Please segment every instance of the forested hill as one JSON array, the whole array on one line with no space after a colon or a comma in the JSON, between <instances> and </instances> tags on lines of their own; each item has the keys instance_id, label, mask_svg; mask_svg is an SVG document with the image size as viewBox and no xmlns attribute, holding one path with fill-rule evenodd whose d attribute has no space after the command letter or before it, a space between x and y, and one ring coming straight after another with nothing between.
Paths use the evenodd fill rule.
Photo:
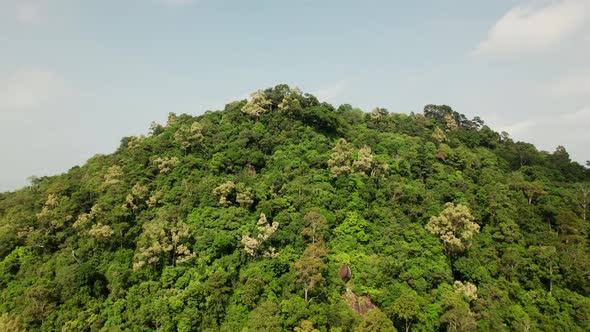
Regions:
<instances>
[{"instance_id":1,"label":"forested hill","mask_svg":"<svg viewBox=\"0 0 590 332\"><path fill-rule=\"evenodd\" d=\"M196 116L170 114L166 125L153 124L148 136L126 137L112 155L98 155L62 175L33 179L30 187L0 195L0 331L396 331L590 331L590 252L587 215L590 198L590 170L570 160L563 146L551 154L493 131L478 118L470 119L446 106L426 105L423 115L394 113L378 108L367 114L346 104L337 108L284 85L254 93L251 99L230 103L223 110Z\"/></svg>"}]
</instances>

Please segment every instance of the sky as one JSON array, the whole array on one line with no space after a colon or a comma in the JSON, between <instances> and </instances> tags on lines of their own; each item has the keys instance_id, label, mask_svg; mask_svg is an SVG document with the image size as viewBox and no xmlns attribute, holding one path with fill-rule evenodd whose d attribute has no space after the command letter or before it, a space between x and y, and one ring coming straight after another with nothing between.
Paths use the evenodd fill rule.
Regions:
<instances>
[{"instance_id":1,"label":"sky","mask_svg":"<svg viewBox=\"0 0 590 332\"><path fill-rule=\"evenodd\" d=\"M479 116L496 131L507 131L514 140L529 142L546 151L551 151L563 144L573 159L583 164L590 159L590 27L590 0L399 1L319 0L0 0L0 193L27 185L27 177L59 174L97 154L114 153L122 137L147 133L152 121L164 124L169 112L195 114L223 108L226 103L244 98L252 92L286 82L335 105L349 104L367 111L379 106L396 113L421 112L425 104L446 104L469 117Z\"/></svg>"}]
</instances>

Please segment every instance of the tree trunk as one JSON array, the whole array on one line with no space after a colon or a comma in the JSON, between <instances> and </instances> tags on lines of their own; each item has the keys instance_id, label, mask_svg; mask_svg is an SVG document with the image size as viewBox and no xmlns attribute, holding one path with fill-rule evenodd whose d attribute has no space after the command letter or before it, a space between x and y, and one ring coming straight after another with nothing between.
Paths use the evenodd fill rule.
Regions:
<instances>
[{"instance_id":1,"label":"tree trunk","mask_svg":"<svg viewBox=\"0 0 590 332\"><path fill-rule=\"evenodd\" d=\"M549 286L549 294L552 294L553 284L553 268L554 267L550 266L550 276L549 283L550 281Z\"/></svg>"}]
</instances>

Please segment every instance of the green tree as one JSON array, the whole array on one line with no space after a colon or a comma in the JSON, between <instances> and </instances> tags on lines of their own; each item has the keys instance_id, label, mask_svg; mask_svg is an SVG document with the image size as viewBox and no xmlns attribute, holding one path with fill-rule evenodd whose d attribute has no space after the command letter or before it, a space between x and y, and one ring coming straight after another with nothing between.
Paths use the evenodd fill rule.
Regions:
<instances>
[{"instance_id":1,"label":"green tree","mask_svg":"<svg viewBox=\"0 0 590 332\"><path fill-rule=\"evenodd\" d=\"M299 327L295 327L294 330L296 332L320 332L318 329L314 328L313 322L307 320L303 320L300 325Z\"/></svg>"},{"instance_id":2,"label":"green tree","mask_svg":"<svg viewBox=\"0 0 590 332\"><path fill-rule=\"evenodd\" d=\"M325 217L321 214L315 211L310 211L305 215L303 220L305 228L301 232L303 236L312 239L312 243L316 243L316 241L322 241L325 233L329 227L328 223Z\"/></svg>"},{"instance_id":3,"label":"green tree","mask_svg":"<svg viewBox=\"0 0 590 332\"><path fill-rule=\"evenodd\" d=\"M379 309L376 308L371 310L367 313L366 318L361 322L362 323L353 330L356 332L395 332L397 331L394 326L390 319Z\"/></svg>"},{"instance_id":4,"label":"green tree","mask_svg":"<svg viewBox=\"0 0 590 332\"><path fill-rule=\"evenodd\" d=\"M281 319L279 306L275 303L271 301L267 300L259 305L259 306L252 311L250 313L248 321L248 331L274 332L281 331L282 329Z\"/></svg>"},{"instance_id":5,"label":"green tree","mask_svg":"<svg viewBox=\"0 0 590 332\"><path fill-rule=\"evenodd\" d=\"M477 324L474 315L471 311L469 305L463 301L461 295L446 289L442 295L443 310L444 311L439 320L447 326L447 331L457 332L460 331L476 331Z\"/></svg>"},{"instance_id":6,"label":"green tree","mask_svg":"<svg viewBox=\"0 0 590 332\"><path fill-rule=\"evenodd\" d=\"M412 290L408 290L404 292L394 301L392 309L393 314L399 319L404 321L404 327L406 332L410 331L411 324L417 317L421 310L421 306L423 299L418 295L416 291Z\"/></svg>"}]
</instances>

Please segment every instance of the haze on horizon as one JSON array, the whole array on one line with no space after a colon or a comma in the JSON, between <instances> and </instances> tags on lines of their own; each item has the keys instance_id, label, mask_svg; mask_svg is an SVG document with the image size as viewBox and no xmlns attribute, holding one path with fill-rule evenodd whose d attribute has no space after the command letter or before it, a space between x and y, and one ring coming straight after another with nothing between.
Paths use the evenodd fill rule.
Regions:
<instances>
[{"instance_id":1,"label":"haze on horizon","mask_svg":"<svg viewBox=\"0 0 590 332\"><path fill-rule=\"evenodd\" d=\"M0 192L25 186L29 177L59 174L99 153L113 153L122 137L145 133L152 121L163 123L169 112L196 114L223 107L225 103L246 97L251 91L286 82L335 105L347 103L368 111L377 106L398 113L420 112L425 104L446 104L469 117L480 116L494 131L508 131L513 139L534 143L540 150L554 151L559 144L565 146L572 159L584 164L590 157L588 128L590 116L590 0L497 0L492 2L454 1L452 6L436 1L380 1L364 2L348 0L278 2L262 0L253 5L238 1L184 0L75 1L71 0L0 0L0 153L3 162L0 174Z\"/></svg>"}]
</instances>

